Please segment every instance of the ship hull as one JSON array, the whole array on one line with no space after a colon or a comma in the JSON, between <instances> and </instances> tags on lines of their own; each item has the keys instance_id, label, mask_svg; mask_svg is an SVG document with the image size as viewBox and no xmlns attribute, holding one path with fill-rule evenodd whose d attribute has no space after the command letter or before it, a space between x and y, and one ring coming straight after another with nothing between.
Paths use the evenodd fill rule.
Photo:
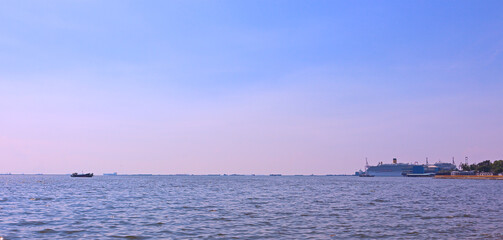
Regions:
<instances>
[{"instance_id":1,"label":"ship hull","mask_svg":"<svg viewBox=\"0 0 503 240\"><path fill-rule=\"evenodd\" d=\"M403 176L401 171L399 172L382 172L372 171L368 171L368 174L372 175L376 177L401 177Z\"/></svg>"},{"instance_id":2,"label":"ship hull","mask_svg":"<svg viewBox=\"0 0 503 240\"><path fill-rule=\"evenodd\" d=\"M73 177L93 177L93 173L80 174L74 173L70 176Z\"/></svg>"}]
</instances>

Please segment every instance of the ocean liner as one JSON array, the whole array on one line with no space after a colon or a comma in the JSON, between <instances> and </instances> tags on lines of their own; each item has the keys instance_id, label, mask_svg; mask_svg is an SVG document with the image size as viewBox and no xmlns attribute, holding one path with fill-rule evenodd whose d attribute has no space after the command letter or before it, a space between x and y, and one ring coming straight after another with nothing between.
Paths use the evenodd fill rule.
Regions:
<instances>
[{"instance_id":1,"label":"ocean liner","mask_svg":"<svg viewBox=\"0 0 503 240\"><path fill-rule=\"evenodd\" d=\"M407 163L398 163L397 159L393 157L393 162L390 164L386 164L382 162L375 166L366 166L366 173L377 177L378 176L392 177L397 176L405 176L412 173L431 173L436 174L440 172L447 171L451 171L457 168L453 159L453 163L446 163L438 162L434 164L428 164L428 160L426 160L426 164L418 164L417 162L413 164ZM416 171L420 168L420 172Z\"/></svg>"},{"instance_id":2,"label":"ocean liner","mask_svg":"<svg viewBox=\"0 0 503 240\"><path fill-rule=\"evenodd\" d=\"M391 164L386 164L382 162L381 162L376 166L368 166L367 169L367 174L373 175L377 177L378 176L386 176L390 177L397 176L403 176L403 173L407 173L412 172L414 164L404 163L398 163L396 158L393 158L393 163Z\"/></svg>"}]
</instances>

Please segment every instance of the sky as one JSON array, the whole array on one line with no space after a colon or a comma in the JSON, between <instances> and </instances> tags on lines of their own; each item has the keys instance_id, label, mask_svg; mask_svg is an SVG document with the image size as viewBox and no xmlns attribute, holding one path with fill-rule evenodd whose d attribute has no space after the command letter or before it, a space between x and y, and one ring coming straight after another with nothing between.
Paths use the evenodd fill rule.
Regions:
<instances>
[{"instance_id":1,"label":"sky","mask_svg":"<svg viewBox=\"0 0 503 240\"><path fill-rule=\"evenodd\" d=\"M452 161L453 156L458 164L466 155L471 163L503 158L503 1L283 1L279 0L227 1L91 1L14 1L1 2L0 14L0 173L39 173L104 172L169 174L271 174L350 174L364 167L366 157L371 165L397 158L399 162Z\"/></svg>"}]
</instances>

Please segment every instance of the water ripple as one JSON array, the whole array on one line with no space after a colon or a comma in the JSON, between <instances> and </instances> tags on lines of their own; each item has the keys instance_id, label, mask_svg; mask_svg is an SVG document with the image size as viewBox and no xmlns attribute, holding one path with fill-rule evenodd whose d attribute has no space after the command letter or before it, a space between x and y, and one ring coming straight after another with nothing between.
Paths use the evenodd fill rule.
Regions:
<instances>
[{"instance_id":1,"label":"water ripple","mask_svg":"<svg viewBox=\"0 0 503 240\"><path fill-rule=\"evenodd\" d=\"M0 190L0 229L5 239L93 239L106 237L112 239L287 239L373 239L377 238L396 239L463 239L467 238L484 239L503 239L503 232L498 223L503 221L502 201L500 194L503 190L503 181L440 181L433 179L379 178L366 179L351 177L284 176L280 177L256 176L153 176L149 177L125 176L97 176L90 179L73 179L67 176L20 176L0 176L3 186Z\"/></svg>"}]
</instances>

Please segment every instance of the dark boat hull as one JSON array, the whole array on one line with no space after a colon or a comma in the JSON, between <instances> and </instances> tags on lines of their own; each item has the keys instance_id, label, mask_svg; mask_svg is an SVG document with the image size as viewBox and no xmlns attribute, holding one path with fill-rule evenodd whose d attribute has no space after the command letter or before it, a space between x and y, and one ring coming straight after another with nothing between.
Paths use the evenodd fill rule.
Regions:
<instances>
[{"instance_id":1,"label":"dark boat hull","mask_svg":"<svg viewBox=\"0 0 503 240\"><path fill-rule=\"evenodd\" d=\"M80 174L74 173L70 176L73 177L93 177L93 173Z\"/></svg>"},{"instance_id":2,"label":"dark boat hull","mask_svg":"<svg viewBox=\"0 0 503 240\"><path fill-rule=\"evenodd\" d=\"M428 173L416 174L411 173L404 175L407 177L433 177L436 175L433 173Z\"/></svg>"}]
</instances>

